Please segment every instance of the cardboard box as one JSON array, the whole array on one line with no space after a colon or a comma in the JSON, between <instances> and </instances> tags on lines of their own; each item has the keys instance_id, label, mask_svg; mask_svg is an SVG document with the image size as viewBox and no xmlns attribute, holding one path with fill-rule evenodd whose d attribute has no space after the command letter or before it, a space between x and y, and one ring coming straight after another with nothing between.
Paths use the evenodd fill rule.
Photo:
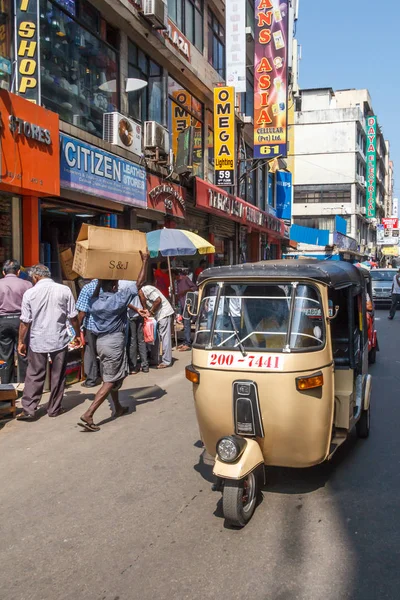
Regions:
<instances>
[{"instance_id":1,"label":"cardboard box","mask_svg":"<svg viewBox=\"0 0 400 600\"><path fill-rule=\"evenodd\" d=\"M77 293L75 281L63 280L62 284L70 288L71 291L74 298L75 302L77 301Z\"/></svg>"},{"instance_id":2,"label":"cardboard box","mask_svg":"<svg viewBox=\"0 0 400 600\"><path fill-rule=\"evenodd\" d=\"M73 270L73 262L74 258L71 247L60 253L60 260L65 279L70 280L76 280L80 275Z\"/></svg>"},{"instance_id":3,"label":"cardboard box","mask_svg":"<svg viewBox=\"0 0 400 600\"><path fill-rule=\"evenodd\" d=\"M139 251L147 251L146 235L142 232L99 227L83 224L77 240L73 264L73 270L82 277L91 279L95 278L111 280L125 279L130 280L136 280L141 269L142 263Z\"/></svg>"}]
</instances>

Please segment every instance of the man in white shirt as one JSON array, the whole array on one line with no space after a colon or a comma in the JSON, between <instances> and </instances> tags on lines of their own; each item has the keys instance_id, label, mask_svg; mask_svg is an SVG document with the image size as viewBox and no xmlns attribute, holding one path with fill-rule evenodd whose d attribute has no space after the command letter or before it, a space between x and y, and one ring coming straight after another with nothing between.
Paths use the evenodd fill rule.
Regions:
<instances>
[{"instance_id":1,"label":"man in white shirt","mask_svg":"<svg viewBox=\"0 0 400 600\"><path fill-rule=\"evenodd\" d=\"M161 339L162 345L162 362L156 365L158 369L162 369L168 367L172 364L171 324L171 318L174 313L174 309L166 298L158 289L151 285L143 285L139 290L139 297L143 307L146 311L146 316L154 317L157 322L157 342L152 346L151 353L153 362L158 363L159 340Z\"/></svg>"},{"instance_id":2,"label":"man in white shirt","mask_svg":"<svg viewBox=\"0 0 400 600\"><path fill-rule=\"evenodd\" d=\"M397 274L394 276L392 286L392 302L388 319L392 321L394 317L398 306L398 304L400 301L400 268Z\"/></svg>"},{"instance_id":3,"label":"man in white shirt","mask_svg":"<svg viewBox=\"0 0 400 600\"><path fill-rule=\"evenodd\" d=\"M52 363L51 371L50 396L47 409L49 417L57 417L63 412L62 403L65 385L65 374L67 361L68 343L80 347L80 332L78 316L71 290L66 286L55 283L51 278L50 270L46 266L39 264L31 268L31 275L34 287L24 293L21 310L18 351L23 356L28 356L28 365L25 382L24 393L22 399L23 414L16 418L20 420L34 421L36 417L36 410L39 404L43 391L49 355ZM74 330L75 337L71 342L68 330L68 320ZM29 330L30 339L28 354L25 341Z\"/></svg>"}]
</instances>

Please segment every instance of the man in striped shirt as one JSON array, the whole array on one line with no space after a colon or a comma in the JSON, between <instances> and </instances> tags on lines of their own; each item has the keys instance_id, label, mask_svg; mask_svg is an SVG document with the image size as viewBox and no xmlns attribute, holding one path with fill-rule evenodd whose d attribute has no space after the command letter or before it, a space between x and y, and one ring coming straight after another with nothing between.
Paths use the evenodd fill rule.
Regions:
<instances>
[{"instance_id":1,"label":"man in striped shirt","mask_svg":"<svg viewBox=\"0 0 400 600\"><path fill-rule=\"evenodd\" d=\"M94 279L83 287L79 295L76 307L79 312L78 318L84 329L85 343L84 366L85 370L86 380L82 385L88 388L98 386L101 382L99 370L99 364L97 359L96 340L96 335L94 332L93 318L89 312L89 305L98 282L98 279Z\"/></svg>"},{"instance_id":2,"label":"man in striped shirt","mask_svg":"<svg viewBox=\"0 0 400 600\"><path fill-rule=\"evenodd\" d=\"M63 412L62 403L65 385L65 376L67 361L68 344L80 345L80 332L78 316L71 290L66 286L55 283L51 278L50 270L46 266L39 264L31 268L31 276L35 287L26 291L23 297L21 310L18 351L23 356L28 356L28 364L22 401L23 413L16 419L21 420L32 421L36 420L36 412L43 392L49 355L52 363L50 382L50 396L47 409L49 417L57 417ZM75 337L71 343L68 329L68 320L74 329ZM25 342L29 331L30 339L28 353Z\"/></svg>"}]
</instances>

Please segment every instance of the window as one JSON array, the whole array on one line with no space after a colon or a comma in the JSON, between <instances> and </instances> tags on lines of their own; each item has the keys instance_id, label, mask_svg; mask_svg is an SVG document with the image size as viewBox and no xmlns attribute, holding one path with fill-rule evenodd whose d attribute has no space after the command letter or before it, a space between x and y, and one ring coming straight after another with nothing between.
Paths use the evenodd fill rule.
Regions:
<instances>
[{"instance_id":1,"label":"window","mask_svg":"<svg viewBox=\"0 0 400 600\"><path fill-rule=\"evenodd\" d=\"M114 39L117 43L117 36L112 35L115 30L108 25L91 5L84 4L80 14L83 21L88 24L90 30L83 27L56 5L47 0L41 0L40 5L41 70L41 90L43 106L59 114L61 119L99 137L103 137L103 113L117 111L119 103L118 93L103 89L106 83L113 83L118 91L118 55L116 49L104 40Z\"/></svg>"},{"instance_id":2,"label":"window","mask_svg":"<svg viewBox=\"0 0 400 600\"><path fill-rule=\"evenodd\" d=\"M203 104L188 92L185 88L170 77L168 77L168 127L171 137L171 146L175 156L177 155L178 137L180 133L190 126L194 126L193 174L202 178L204 173L203 162L203 127L204 115ZM209 133L212 131L209 123Z\"/></svg>"},{"instance_id":3,"label":"window","mask_svg":"<svg viewBox=\"0 0 400 600\"><path fill-rule=\"evenodd\" d=\"M223 79L225 79L225 30L219 22L213 12L209 10L208 13L208 61Z\"/></svg>"},{"instance_id":4,"label":"window","mask_svg":"<svg viewBox=\"0 0 400 600\"><path fill-rule=\"evenodd\" d=\"M128 111L130 116L139 121L156 121L163 124L163 112L164 100L162 76L162 68L138 48L134 43L128 40L128 77L142 79L149 83L143 90L128 93Z\"/></svg>"},{"instance_id":5,"label":"window","mask_svg":"<svg viewBox=\"0 0 400 600\"><path fill-rule=\"evenodd\" d=\"M326 230L333 232L335 228L335 216L323 217L309 217L295 216L294 219L294 223L298 225L315 229Z\"/></svg>"},{"instance_id":6,"label":"window","mask_svg":"<svg viewBox=\"0 0 400 600\"><path fill-rule=\"evenodd\" d=\"M241 94L241 109L243 113L247 116L253 117L254 113L254 75L253 68L246 68L246 92Z\"/></svg>"},{"instance_id":7,"label":"window","mask_svg":"<svg viewBox=\"0 0 400 600\"><path fill-rule=\"evenodd\" d=\"M171 19L195 47L201 52L203 52L203 0L168 0L168 15Z\"/></svg>"},{"instance_id":8,"label":"window","mask_svg":"<svg viewBox=\"0 0 400 600\"><path fill-rule=\"evenodd\" d=\"M294 191L294 203L302 204L323 203L347 203L351 202L351 186L340 186L318 186L307 188L302 187L304 186L295 186Z\"/></svg>"},{"instance_id":9,"label":"window","mask_svg":"<svg viewBox=\"0 0 400 600\"><path fill-rule=\"evenodd\" d=\"M282 285L259 283L261 284L229 284L225 283L220 292L216 284L209 284L205 288L200 309L195 340L195 346L204 346L210 343L214 349L229 349L233 351L244 352L271 351L282 352L285 348L294 351L307 351L321 349L324 344L324 329L323 311L318 292L314 287L300 284L294 289L291 284ZM248 360L254 362L248 367L262 367L256 356L248 356Z\"/></svg>"}]
</instances>

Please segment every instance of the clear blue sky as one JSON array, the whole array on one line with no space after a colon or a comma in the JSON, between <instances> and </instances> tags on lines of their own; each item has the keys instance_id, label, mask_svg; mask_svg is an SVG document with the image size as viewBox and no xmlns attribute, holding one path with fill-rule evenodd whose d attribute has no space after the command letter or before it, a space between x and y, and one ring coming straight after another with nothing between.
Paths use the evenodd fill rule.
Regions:
<instances>
[{"instance_id":1,"label":"clear blue sky","mask_svg":"<svg viewBox=\"0 0 400 600\"><path fill-rule=\"evenodd\" d=\"M394 162L395 195L400 196L400 8L399 0L388 0L384 3L373 0L349 0L345 2L335 2L328 0L300 0L296 36L302 48L302 59L300 63L300 88L330 87L334 89L367 88L371 94L373 108L385 137L391 143L391 157Z\"/></svg>"}]
</instances>

